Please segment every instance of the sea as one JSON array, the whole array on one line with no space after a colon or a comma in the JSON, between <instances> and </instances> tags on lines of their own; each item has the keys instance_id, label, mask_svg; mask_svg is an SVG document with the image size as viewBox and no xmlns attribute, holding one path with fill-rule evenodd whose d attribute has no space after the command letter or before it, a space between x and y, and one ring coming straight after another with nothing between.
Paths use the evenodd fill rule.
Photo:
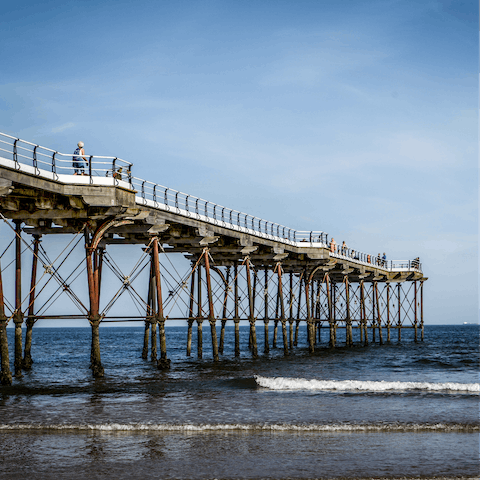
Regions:
<instances>
[{"instance_id":1,"label":"sea","mask_svg":"<svg viewBox=\"0 0 480 480\"><path fill-rule=\"evenodd\" d=\"M359 332L354 330L355 347L345 348L344 329L338 332L338 349L328 349L328 330L324 328L314 354L309 354L305 328L301 326L298 346L285 358L280 335L277 348L263 354L263 322L257 328L259 358L253 359L248 347L248 326L241 326L241 357L234 358L234 326L227 326L224 355L214 364L208 327L203 329L203 359L197 359L195 327L190 358L186 356L187 326L166 327L170 370L158 370L151 361L141 359L144 326L100 328L102 363L105 369L105 378L93 379L89 368L91 332L89 328L34 328L32 352L34 366L10 386L0 387L0 479L302 479L479 478L479 325L425 326L425 341L414 343L413 330L403 330L400 343L394 330L391 343L379 344L360 345ZM13 329L8 329L11 360L13 364Z\"/></svg>"}]
</instances>

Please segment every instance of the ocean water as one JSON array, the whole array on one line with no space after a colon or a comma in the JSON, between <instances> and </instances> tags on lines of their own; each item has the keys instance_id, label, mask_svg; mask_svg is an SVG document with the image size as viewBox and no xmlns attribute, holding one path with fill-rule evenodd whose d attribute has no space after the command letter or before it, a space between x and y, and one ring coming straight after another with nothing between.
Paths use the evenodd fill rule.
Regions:
<instances>
[{"instance_id":1,"label":"ocean water","mask_svg":"<svg viewBox=\"0 0 480 480\"><path fill-rule=\"evenodd\" d=\"M167 327L167 349L172 363L170 371L158 371L150 361L142 360L143 327L101 328L101 346L105 377L94 381L89 368L90 328L34 328L32 352L34 367L10 387L0 387L0 479L114 478L151 478L206 479L237 478L267 479L301 478L477 478L479 474L479 326L425 326L425 342L414 343L411 330L404 330L399 344L393 331L391 344L359 346L358 331L354 348L343 348L344 332L338 332L339 348L329 350L327 329L313 356L308 353L305 328L301 328L298 346L289 357L283 357L283 348L271 349L269 356L263 354L263 323L257 330L260 358L253 360L248 349L248 327L241 327L241 358L234 358L234 328L227 325L225 351L218 364L213 363L208 329L204 328L204 359L197 359L195 328L191 357L186 357L186 327ZM13 360L13 331L9 329L11 356Z\"/></svg>"}]
</instances>

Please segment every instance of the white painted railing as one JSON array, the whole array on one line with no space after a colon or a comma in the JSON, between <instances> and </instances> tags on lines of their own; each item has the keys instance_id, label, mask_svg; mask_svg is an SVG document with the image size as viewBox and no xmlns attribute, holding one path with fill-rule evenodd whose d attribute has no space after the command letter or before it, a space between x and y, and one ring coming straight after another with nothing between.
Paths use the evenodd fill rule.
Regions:
<instances>
[{"instance_id":1,"label":"white painted railing","mask_svg":"<svg viewBox=\"0 0 480 480\"><path fill-rule=\"evenodd\" d=\"M383 270L392 271L421 271L422 266L418 259L401 261L388 261L376 256L346 248L329 242L327 233L320 231L300 231L213 203L203 199L133 176L132 171L133 164L117 157L84 155L84 175L78 174L78 165L74 165L74 154L64 154L0 132L0 165L61 183L87 185L112 185L136 191L136 203L199 220L214 225L283 243L300 247L328 248L332 258L344 259L366 265L373 265Z\"/></svg>"}]
</instances>

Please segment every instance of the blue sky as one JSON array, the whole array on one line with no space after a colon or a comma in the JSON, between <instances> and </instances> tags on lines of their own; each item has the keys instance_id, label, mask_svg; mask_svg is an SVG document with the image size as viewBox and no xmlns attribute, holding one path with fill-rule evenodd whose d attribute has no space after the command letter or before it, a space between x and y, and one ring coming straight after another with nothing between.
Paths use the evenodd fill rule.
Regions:
<instances>
[{"instance_id":1,"label":"blue sky","mask_svg":"<svg viewBox=\"0 0 480 480\"><path fill-rule=\"evenodd\" d=\"M323 230L354 248L374 253L386 251L389 259L421 258L429 280L426 287L427 323L453 323L478 321L478 188L477 133L478 78L478 3L471 1L139 1L135 2L73 1L16 2L2 7L0 23L2 69L0 76L0 131L68 153L82 139L88 154L117 156L133 162L135 175L301 230ZM2 243L10 236L2 226Z\"/></svg>"}]
</instances>

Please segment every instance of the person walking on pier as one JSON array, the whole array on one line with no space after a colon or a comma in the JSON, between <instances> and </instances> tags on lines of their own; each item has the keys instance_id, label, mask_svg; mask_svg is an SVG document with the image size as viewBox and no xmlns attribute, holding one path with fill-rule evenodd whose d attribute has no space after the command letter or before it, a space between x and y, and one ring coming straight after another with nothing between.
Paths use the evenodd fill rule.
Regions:
<instances>
[{"instance_id":1,"label":"person walking on pier","mask_svg":"<svg viewBox=\"0 0 480 480\"><path fill-rule=\"evenodd\" d=\"M341 251L342 255L346 255L348 250L348 247L345 241L344 240L342 244Z\"/></svg>"},{"instance_id":2,"label":"person walking on pier","mask_svg":"<svg viewBox=\"0 0 480 480\"><path fill-rule=\"evenodd\" d=\"M77 147L74 152L73 161L74 175L85 175L85 166L88 166L88 161L85 157L84 147L84 143L80 141L77 145Z\"/></svg>"},{"instance_id":3,"label":"person walking on pier","mask_svg":"<svg viewBox=\"0 0 480 480\"><path fill-rule=\"evenodd\" d=\"M332 238L330 242L330 250L332 253L336 253L337 249L337 245L336 242L332 236Z\"/></svg>"}]
</instances>

